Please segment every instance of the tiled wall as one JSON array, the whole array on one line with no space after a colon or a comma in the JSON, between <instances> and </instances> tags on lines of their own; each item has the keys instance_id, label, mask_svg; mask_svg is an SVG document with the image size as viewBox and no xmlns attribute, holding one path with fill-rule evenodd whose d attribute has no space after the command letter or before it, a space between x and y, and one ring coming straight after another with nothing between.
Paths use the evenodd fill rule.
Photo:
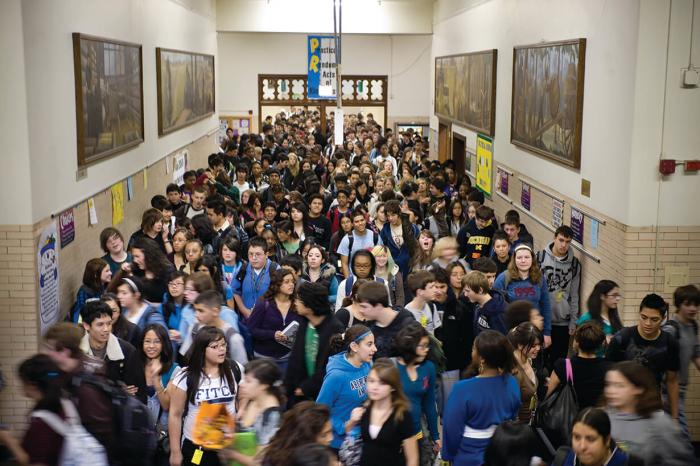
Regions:
<instances>
[{"instance_id":1,"label":"tiled wall","mask_svg":"<svg viewBox=\"0 0 700 466\"><path fill-rule=\"evenodd\" d=\"M37 306L37 243L43 227L56 219L46 218L33 225L0 225L0 366L8 386L0 395L0 423L9 424L14 430L21 430L26 424L26 414L32 403L24 397L16 373L18 363L37 352L40 340ZM109 185L105 190L94 195L95 204L98 215L98 225L88 226L88 210L86 201L74 206L75 220L75 241L59 251L60 306L64 315L75 301L75 295L81 283L85 264L89 259L104 255L99 246L99 235L103 228L112 225L111 191ZM140 171L133 176L133 199L125 202L124 221L117 226L127 239L140 225L141 213L150 206L150 198L156 194L165 194L165 187L172 179L172 171L166 173L166 157L147 168L148 188L144 189L144 172ZM207 156L216 150L215 134L201 138L189 145L189 166L196 168L206 166Z\"/></svg>"},{"instance_id":2,"label":"tiled wall","mask_svg":"<svg viewBox=\"0 0 700 466\"><path fill-rule=\"evenodd\" d=\"M549 195L531 187L531 211L527 213L512 204L520 205L522 184L521 177L527 182L531 181L509 168L501 165L508 171L508 196L499 195L496 185L490 202L500 220L508 209L517 209L522 221L534 236L536 250L542 249L552 240L554 228L552 224L552 195L564 201L563 224L570 224L571 206L578 207L605 223L599 223L598 244L595 249L591 243L591 218L585 218L583 247L600 262L576 249L576 255L582 262L581 310L585 312L585 302L595 284L601 279L612 279L620 285L624 297L621 303L621 315L626 325L633 325L637 320L639 303L646 294L654 292L660 294L670 303L673 290L664 288L664 274L667 266L689 266L689 283L700 284L700 226L685 227L663 226L656 231L656 227L629 227L580 205L556 192L543 188ZM687 396L687 409L690 429L695 440L700 440L700 373L691 367L690 391Z\"/></svg>"}]
</instances>

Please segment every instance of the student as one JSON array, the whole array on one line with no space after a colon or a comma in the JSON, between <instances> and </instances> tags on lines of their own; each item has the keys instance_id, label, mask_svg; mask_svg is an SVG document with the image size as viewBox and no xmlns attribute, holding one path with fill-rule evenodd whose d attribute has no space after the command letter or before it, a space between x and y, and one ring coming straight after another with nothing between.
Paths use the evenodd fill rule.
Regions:
<instances>
[{"instance_id":1,"label":"student","mask_svg":"<svg viewBox=\"0 0 700 466\"><path fill-rule=\"evenodd\" d=\"M211 254L205 254L194 266L194 272L203 272L210 275L215 285L215 289L223 296L224 302L228 307L234 307L233 292L232 288L224 280L222 276L220 264L217 258Z\"/></svg>"},{"instance_id":2,"label":"student","mask_svg":"<svg viewBox=\"0 0 700 466\"><path fill-rule=\"evenodd\" d=\"M673 300L677 313L668 320L663 330L676 337L679 343L680 374L679 387L679 423L685 436L690 439L685 413L685 399L688 388L690 367L691 363L700 370L700 343L698 339L698 325L696 319L698 308L700 304L700 290L695 285L687 285L678 288L674 291Z\"/></svg>"},{"instance_id":3,"label":"student","mask_svg":"<svg viewBox=\"0 0 700 466\"><path fill-rule=\"evenodd\" d=\"M185 337L189 329L196 321L194 304L199 294L209 290L215 290L216 288L213 280L209 274L202 272L196 272L186 277L184 290L185 300L185 304L181 311L180 327L178 329L181 339ZM240 332L239 318L237 313L226 306L222 306L220 312L221 319L236 330Z\"/></svg>"},{"instance_id":4,"label":"student","mask_svg":"<svg viewBox=\"0 0 700 466\"><path fill-rule=\"evenodd\" d=\"M421 271L412 272L408 277L408 286L414 298L405 305L405 309L411 313L416 321L420 323L429 333L434 335L436 330L442 325L440 317L436 310L435 305L431 302L435 297L434 285L435 283L435 276L430 272L421 270Z\"/></svg>"},{"instance_id":5,"label":"student","mask_svg":"<svg viewBox=\"0 0 700 466\"><path fill-rule=\"evenodd\" d=\"M105 254L102 258L106 261L110 268L110 271L114 274L121 268L122 264L132 262L131 254L126 251L125 246L124 239L120 231L112 227L107 227L100 234L100 245Z\"/></svg>"},{"instance_id":6,"label":"student","mask_svg":"<svg viewBox=\"0 0 700 466\"><path fill-rule=\"evenodd\" d=\"M481 257L489 257L491 253L491 240L496 229L492 222L494 214L492 208L482 205L476 209L476 217L461 228L457 236L457 241L460 246L460 254L471 266L475 260Z\"/></svg>"},{"instance_id":7,"label":"student","mask_svg":"<svg viewBox=\"0 0 700 466\"><path fill-rule=\"evenodd\" d=\"M395 338L395 345L399 356L396 360L403 390L411 404L411 418L413 422L412 431L418 441L420 464L433 464L436 454L440 451L441 443L438 428L438 417L436 401L437 374L435 365L427 358L430 346L430 340L427 330L417 322L411 322L398 332ZM422 427L422 421L425 416L427 431Z\"/></svg>"},{"instance_id":8,"label":"student","mask_svg":"<svg viewBox=\"0 0 700 466\"><path fill-rule=\"evenodd\" d=\"M405 306L405 289L402 276L398 267L394 262L387 247L383 245L378 245L373 247L370 251L375 258L376 264L375 277L384 280L389 290L390 302L392 306L401 307Z\"/></svg>"},{"instance_id":9,"label":"student","mask_svg":"<svg viewBox=\"0 0 700 466\"><path fill-rule=\"evenodd\" d=\"M129 321L134 324L142 330L149 324L158 324L167 329L167 326L163 318L163 315L158 312L158 308L146 302L142 298L141 290L143 287L143 282L137 277L132 277L128 278L124 277L119 282L117 289L117 295L125 317Z\"/></svg>"},{"instance_id":10,"label":"student","mask_svg":"<svg viewBox=\"0 0 700 466\"><path fill-rule=\"evenodd\" d=\"M364 406L353 410L348 426L352 428L355 424L359 424L362 443L362 452L359 463L360 466L369 466L378 464L404 466L419 466L418 446L414 430L414 424L411 414L411 404L404 393L399 372L394 362L382 357L375 362L367 378L367 386L368 400Z\"/></svg>"},{"instance_id":11,"label":"student","mask_svg":"<svg viewBox=\"0 0 700 466\"><path fill-rule=\"evenodd\" d=\"M135 243L140 239L147 238L155 242L164 254L172 254L173 251L168 228L163 228L163 223L164 219L161 211L152 207L143 212L140 229L131 235L128 245L128 249L132 249Z\"/></svg>"},{"instance_id":12,"label":"student","mask_svg":"<svg viewBox=\"0 0 700 466\"><path fill-rule=\"evenodd\" d=\"M485 452L483 466L540 466L545 464L537 455L537 445L539 445L539 441L535 432L529 425L513 421L505 421L496 428L490 443Z\"/></svg>"},{"instance_id":13,"label":"student","mask_svg":"<svg viewBox=\"0 0 700 466\"><path fill-rule=\"evenodd\" d=\"M477 259L471 264L472 270L482 272L486 277L489 283L489 287L493 290L493 286L497 275L497 266L495 262L491 259L487 257L482 257ZM504 296L506 294L502 293Z\"/></svg>"},{"instance_id":14,"label":"student","mask_svg":"<svg viewBox=\"0 0 700 466\"><path fill-rule=\"evenodd\" d=\"M191 196L190 202L184 210L182 216L182 217L191 219L200 214L206 214L205 206L205 202L207 195L208 188L202 185L197 185L199 186L194 187Z\"/></svg>"},{"instance_id":15,"label":"student","mask_svg":"<svg viewBox=\"0 0 700 466\"><path fill-rule=\"evenodd\" d=\"M380 243L388 247L394 261L399 267L402 277L405 281L410 271L411 259L415 254L418 248L418 243L417 239L420 232L417 226L409 222L405 215L401 211L400 203L396 200L390 200L385 203L384 208L388 220L384 225L379 235Z\"/></svg>"},{"instance_id":16,"label":"student","mask_svg":"<svg viewBox=\"0 0 700 466\"><path fill-rule=\"evenodd\" d=\"M299 323L301 319L294 310L294 296L296 281L292 272L284 269L279 269L273 273L269 287L264 296L255 305L247 324L249 330L253 338L255 356L274 360L280 368L283 375L286 371L290 352L291 341L281 332L293 322Z\"/></svg>"},{"instance_id":17,"label":"student","mask_svg":"<svg viewBox=\"0 0 700 466\"><path fill-rule=\"evenodd\" d=\"M187 263L185 252L186 243L191 239L191 235L187 229L181 227L177 227L174 232L172 237L173 253L171 257L171 261L177 271L183 271Z\"/></svg>"},{"instance_id":18,"label":"student","mask_svg":"<svg viewBox=\"0 0 700 466\"><path fill-rule=\"evenodd\" d=\"M612 363L595 355L605 342L605 335L601 327L592 322L586 322L577 328L574 337L573 349L577 353L569 359L574 383L574 389L579 408L582 409L593 406L597 406L602 395L605 381L605 375ZM566 359L559 359L554 365L547 388L547 397L566 379Z\"/></svg>"},{"instance_id":19,"label":"student","mask_svg":"<svg viewBox=\"0 0 700 466\"><path fill-rule=\"evenodd\" d=\"M446 268L453 263L460 263L463 269L468 270L469 266L465 260L459 258L457 241L451 236L439 238L435 243L432 254L432 264L430 268L440 267L441 268Z\"/></svg>"},{"instance_id":20,"label":"student","mask_svg":"<svg viewBox=\"0 0 700 466\"><path fill-rule=\"evenodd\" d=\"M534 241L526 226L520 222L520 215L517 210L512 209L507 211L504 217L504 223L501 225L501 229L505 231L509 237L509 241L514 248L517 244L524 243L532 246L534 245Z\"/></svg>"},{"instance_id":21,"label":"student","mask_svg":"<svg viewBox=\"0 0 700 466\"><path fill-rule=\"evenodd\" d=\"M187 275L182 272L176 271L170 274L168 278L168 292L164 295L160 310L171 338L178 345L181 341L179 330L182 317L182 310L186 303L184 288Z\"/></svg>"},{"instance_id":22,"label":"student","mask_svg":"<svg viewBox=\"0 0 700 466\"><path fill-rule=\"evenodd\" d=\"M528 424L532 419L538 400L537 394L538 390L538 378L532 363L533 360L537 358L542 345L542 336L540 331L529 322L524 322L509 331L507 335L508 340L513 348L513 354L516 364L513 374L518 382L520 389L522 403L518 415L518 421Z\"/></svg>"},{"instance_id":23,"label":"student","mask_svg":"<svg viewBox=\"0 0 700 466\"><path fill-rule=\"evenodd\" d=\"M375 256L369 251L365 250L360 250L352 257L351 264L351 273L349 277L341 281L338 288L335 305L335 311L339 310L342 305L344 299L349 295L356 280L360 279L376 281L385 285L388 299L390 294L388 286L384 279L376 276L376 269L377 265Z\"/></svg>"},{"instance_id":24,"label":"student","mask_svg":"<svg viewBox=\"0 0 700 466\"><path fill-rule=\"evenodd\" d=\"M377 349L376 358L397 356L394 346L394 338L401 328L415 320L412 313L400 307L398 311L390 308L385 285L372 281L360 285L357 291L357 300L364 318L373 322L370 328L374 336Z\"/></svg>"},{"instance_id":25,"label":"student","mask_svg":"<svg viewBox=\"0 0 700 466\"><path fill-rule=\"evenodd\" d=\"M360 406L367 399L366 378L371 367L372 359L377 350L372 332L366 327L358 324L352 327L342 334L337 334L332 337L330 344L331 352L336 354L330 357L325 377L319 393L316 402L329 406L331 423L333 428L333 439L331 443L332 448L339 449L346 435L347 424L350 419L352 410Z\"/></svg>"},{"instance_id":26,"label":"student","mask_svg":"<svg viewBox=\"0 0 700 466\"><path fill-rule=\"evenodd\" d=\"M411 263L411 270L428 270L432 268L434 257L435 236L428 229L423 229L418 236L418 247Z\"/></svg>"},{"instance_id":27,"label":"student","mask_svg":"<svg viewBox=\"0 0 700 466\"><path fill-rule=\"evenodd\" d=\"M281 375L279 367L272 361L267 359L260 359L249 362L245 367L245 373L243 377L238 395L239 401L239 408L236 414L236 433L251 433L255 435L256 455L249 456L235 450L236 444L234 439L233 449L229 448L221 450L221 457L245 466L253 466L259 464L256 460L264 451L280 427L285 399L281 386Z\"/></svg>"},{"instance_id":28,"label":"student","mask_svg":"<svg viewBox=\"0 0 700 466\"><path fill-rule=\"evenodd\" d=\"M101 295L105 292L107 286L111 281L112 277L112 273L107 262L100 258L95 258L87 262L84 270L82 284L77 293L75 305L74 305L67 319L77 324L80 316L80 312L87 301L91 299L99 299Z\"/></svg>"},{"instance_id":29,"label":"student","mask_svg":"<svg viewBox=\"0 0 700 466\"><path fill-rule=\"evenodd\" d=\"M338 281L336 277L336 268L328 262L328 255L322 246L318 245L312 245L309 249L307 253L304 272L300 278L313 283L320 283L328 289L328 294L329 302L335 304L336 302L338 290Z\"/></svg>"},{"instance_id":30,"label":"student","mask_svg":"<svg viewBox=\"0 0 700 466\"><path fill-rule=\"evenodd\" d=\"M537 261L548 286L551 309L552 327L552 344L547 351L547 365L551 368L554 362L558 359L566 356L569 346L570 336L574 333L579 315L579 291L582 271L580 262L574 255L573 250L570 246L573 238L573 231L569 226L563 225L556 229L553 242L537 254Z\"/></svg>"},{"instance_id":31,"label":"student","mask_svg":"<svg viewBox=\"0 0 700 466\"><path fill-rule=\"evenodd\" d=\"M511 247L507 234L501 230L497 230L494 234L492 241L492 247L493 251L491 255L491 258L497 266L496 276L497 275L507 270L512 255L510 251Z\"/></svg>"},{"instance_id":32,"label":"student","mask_svg":"<svg viewBox=\"0 0 700 466\"><path fill-rule=\"evenodd\" d=\"M174 217L177 218L181 218L187 205L187 203L183 201L182 197L182 193L178 185L174 183L169 183L166 188L166 195L167 199L170 204L170 208Z\"/></svg>"},{"instance_id":33,"label":"student","mask_svg":"<svg viewBox=\"0 0 700 466\"><path fill-rule=\"evenodd\" d=\"M164 294L167 290L167 277L173 267L156 243L148 238L140 238L134 242L132 248L133 262L122 264L122 270L114 277L121 278L125 275L131 275L140 279L141 283L140 289L144 300L154 305L158 305ZM119 281L113 279L113 283Z\"/></svg>"},{"instance_id":34,"label":"student","mask_svg":"<svg viewBox=\"0 0 700 466\"><path fill-rule=\"evenodd\" d=\"M350 215L352 212L352 208L348 204L349 191L340 188L336 193L335 204L328 211L326 215L331 224L331 234L335 233L339 229L341 216L346 215Z\"/></svg>"},{"instance_id":35,"label":"student","mask_svg":"<svg viewBox=\"0 0 700 466\"><path fill-rule=\"evenodd\" d=\"M614 282L610 280L600 280L595 286L588 298L587 303L588 312L584 313L577 321L577 326L591 320L597 323L601 326L606 336L606 343L609 343L613 335L623 327L618 310L618 305L622 297L619 286ZM604 355L604 352L599 355Z\"/></svg>"},{"instance_id":36,"label":"student","mask_svg":"<svg viewBox=\"0 0 700 466\"><path fill-rule=\"evenodd\" d=\"M471 271L464 276L463 283L464 294L470 302L474 304L474 336L485 330L490 329L497 331L505 336L508 330L505 321L505 312L506 304L500 293L493 293L493 296L489 291L488 280L482 272L476 271Z\"/></svg>"},{"instance_id":37,"label":"student","mask_svg":"<svg viewBox=\"0 0 700 466\"><path fill-rule=\"evenodd\" d=\"M183 269L184 273L190 274L196 272L194 268L197 263L205 254L205 250L202 241L196 238L191 239L187 240L184 250L184 256L186 260L186 264Z\"/></svg>"},{"instance_id":38,"label":"student","mask_svg":"<svg viewBox=\"0 0 700 466\"><path fill-rule=\"evenodd\" d=\"M205 450L193 442L193 433L197 416L202 403L223 405L231 417L236 415L235 401L243 371L240 363L227 359L227 345L224 333L215 327L203 327L196 335L188 359L188 365L174 377L172 384L169 416L170 464L187 466L194 465L213 465L217 466L221 464L216 450ZM233 432L224 434L225 438L231 438Z\"/></svg>"},{"instance_id":39,"label":"student","mask_svg":"<svg viewBox=\"0 0 700 466\"><path fill-rule=\"evenodd\" d=\"M179 187L182 193L183 199L187 202L192 202L193 192L195 188L195 184L197 179L197 173L193 169L184 173L183 178L183 184Z\"/></svg>"},{"instance_id":40,"label":"student","mask_svg":"<svg viewBox=\"0 0 700 466\"><path fill-rule=\"evenodd\" d=\"M367 229L367 224L364 211L360 209L356 209L350 216L353 226L352 232L344 237L340 242L338 249L338 254L340 257L343 275L347 278L350 273L348 265L356 252L360 250L369 250L376 246L379 240L379 235Z\"/></svg>"},{"instance_id":41,"label":"student","mask_svg":"<svg viewBox=\"0 0 700 466\"><path fill-rule=\"evenodd\" d=\"M654 294L648 294L641 301L639 309L639 323L635 326L625 327L615 334L609 344L607 351L607 359L614 362L625 361L637 361L649 369L654 377L659 388L665 376L666 387L671 415L674 419L678 418L679 385L678 374L680 367L678 340L668 333L660 330L667 313L667 305L661 296Z\"/></svg>"},{"instance_id":42,"label":"student","mask_svg":"<svg viewBox=\"0 0 700 466\"><path fill-rule=\"evenodd\" d=\"M606 410L611 420L611 433L622 449L642 459L646 465L687 466L697 463L690 445L682 434L678 425L670 416L663 411L657 383L649 370L637 362L625 361L615 365L607 372L604 391L607 403Z\"/></svg>"},{"instance_id":43,"label":"student","mask_svg":"<svg viewBox=\"0 0 700 466\"><path fill-rule=\"evenodd\" d=\"M220 262L221 262L220 267L221 274L224 284L233 290L235 279L241 269L244 265L244 261L241 258L241 250L240 241L236 238L232 236L226 236L221 243L219 252Z\"/></svg>"},{"instance_id":44,"label":"student","mask_svg":"<svg viewBox=\"0 0 700 466\"><path fill-rule=\"evenodd\" d=\"M100 301L108 305L112 310L112 333L116 336L128 342L135 347L137 346L141 338L141 329L127 320L122 313L118 298L114 293L106 293L101 296Z\"/></svg>"},{"instance_id":45,"label":"student","mask_svg":"<svg viewBox=\"0 0 700 466\"><path fill-rule=\"evenodd\" d=\"M330 352L330 341L332 335L343 332L343 327L333 314L328 301L328 290L318 283L303 282L298 288L294 303L295 312L302 318L289 359L289 363L285 379L285 383L291 405L304 400L315 400L322 385Z\"/></svg>"},{"instance_id":46,"label":"student","mask_svg":"<svg viewBox=\"0 0 700 466\"><path fill-rule=\"evenodd\" d=\"M264 295L268 288L270 283L270 273L277 269L278 265L268 259L266 254L267 244L263 238L255 237L250 240L248 250L248 264L243 268L235 279L234 290L234 300L238 310L245 319L249 317L257 300Z\"/></svg>"},{"instance_id":47,"label":"student","mask_svg":"<svg viewBox=\"0 0 700 466\"><path fill-rule=\"evenodd\" d=\"M486 330L475 338L472 354L472 366L478 370L478 375L469 379L458 382L454 387L446 405L443 420L443 435L444 441L441 452L443 461L451 461L456 466L482 466L484 458L484 454L497 425L516 416L521 404L520 390L517 381L510 373L515 366L511 347L505 336L491 330Z\"/></svg>"},{"instance_id":48,"label":"student","mask_svg":"<svg viewBox=\"0 0 700 466\"><path fill-rule=\"evenodd\" d=\"M248 362L244 341L237 329L222 320L220 315L222 298L218 292L213 290L207 290L198 295L194 303L196 322L191 325L186 334L182 336L183 342L179 351L181 355L187 358L187 354L196 339L196 335L205 327L213 327L219 329L224 335L226 344L230 358L242 365Z\"/></svg>"},{"instance_id":49,"label":"student","mask_svg":"<svg viewBox=\"0 0 700 466\"><path fill-rule=\"evenodd\" d=\"M108 305L99 301L92 301L87 303L81 311L82 325L86 333L81 339L80 348L86 355L92 357L103 364L105 374L110 380L125 382L125 373L129 370L129 366L137 363L137 357L134 347L129 343L116 337L111 333L112 311ZM133 385L125 387L130 394L135 394L137 387Z\"/></svg>"},{"instance_id":50,"label":"student","mask_svg":"<svg viewBox=\"0 0 700 466\"><path fill-rule=\"evenodd\" d=\"M498 276L494 283L493 288L505 292L510 301L521 299L525 299L532 302L540 311L544 319L544 348L548 348L551 344L551 312L547 282L535 260L534 253L529 245L522 243L515 247L509 268Z\"/></svg>"},{"instance_id":51,"label":"student","mask_svg":"<svg viewBox=\"0 0 700 466\"><path fill-rule=\"evenodd\" d=\"M332 234L331 227L331 223L329 219L322 215L324 204L324 196L318 193L314 193L308 199L309 205L308 224L310 236L316 239L316 242L326 249L329 249L330 239Z\"/></svg>"},{"instance_id":52,"label":"student","mask_svg":"<svg viewBox=\"0 0 700 466\"><path fill-rule=\"evenodd\" d=\"M447 221L449 229L449 235L456 238L461 228L467 224L467 216L463 205L459 199L453 199L450 203L448 210Z\"/></svg>"}]
</instances>

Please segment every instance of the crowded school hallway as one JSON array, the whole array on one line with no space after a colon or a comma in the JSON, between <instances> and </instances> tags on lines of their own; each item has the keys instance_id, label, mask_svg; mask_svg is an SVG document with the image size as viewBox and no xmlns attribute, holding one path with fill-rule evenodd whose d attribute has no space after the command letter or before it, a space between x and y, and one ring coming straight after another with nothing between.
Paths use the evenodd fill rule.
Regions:
<instances>
[{"instance_id":1,"label":"crowded school hallway","mask_svg":"<svg viewBox=\"0 0 700 466\"><path fill-rule=\"evenodd\" d=\"M243 466L548 466L697 465L700 451L700 345L697 316L700 299L700 161L698 64L700 7L695 0L552 1L461 0L7 0L0 4L1 135L5 144L0 229L0 465Z\"/></svg>"}]
</instances>

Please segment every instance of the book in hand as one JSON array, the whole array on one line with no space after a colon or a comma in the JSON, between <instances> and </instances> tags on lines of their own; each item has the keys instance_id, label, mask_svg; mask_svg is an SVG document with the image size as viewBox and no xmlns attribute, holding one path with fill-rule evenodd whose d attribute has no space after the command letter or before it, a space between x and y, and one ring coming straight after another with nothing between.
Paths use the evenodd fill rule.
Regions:
<instances>
[{"instance_id":1,"label":"book in hand","mask_svg":"<svg viewBox=\"0 0 700 466\"><path fill-rule=\"evenodd\" d=\"M285 346L291 349L293 346L299 326L299 324L297 321L293 321L283 329L281 333L286 337L286 340L280 343Z\"/></svg>"}]
</instances>

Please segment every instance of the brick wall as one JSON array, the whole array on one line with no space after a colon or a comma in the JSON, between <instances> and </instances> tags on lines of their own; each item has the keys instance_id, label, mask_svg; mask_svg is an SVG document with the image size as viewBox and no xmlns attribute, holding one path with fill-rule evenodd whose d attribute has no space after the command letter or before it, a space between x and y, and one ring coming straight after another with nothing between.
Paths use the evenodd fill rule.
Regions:
<instances>
[{"instance_id":1,"label":"brick wall","mask_svg":"<svg viewBox=\"0 0 700 466\"><path fill-rule=\"evenodd\" d=\"M544 188L551 195L564 201L563 224L570 224L571 206L582 209L605 223L599 225L597 248L591 244L591 221L586 217L583 246L596 260L575 247L576 255L582 262L581 309L585 312L585 302L595 284L602 279L611 279L619 284L624 297L621 303L621 316L627 326L637 322L639 301L647 294L655 291L671 303L673 289L664 287L664 274L668 266L689 266L689 283L700 284L700 226L682 227L676 226L648 227L630 227L579 204L557 192ZM501 221L506 210L515 209L520 213L521 220L535 238L535 249L540 250L552 240L554 228L552 224L552 198L532 187L531 191L531 211L525 212L519 207L521 196L522 180L531 181L508 167L498 164L509 171L509 192L507 197L494 192L488 203L493 207ZM690 428L694 440L700 440L700 373L691 367L691 379L686 408ZM471 166L476 166L474 159Z\"/></svg>"},{"instance_id":2,"label":"brick wall","mask_svg":"<svg viewBox=\"0 0 700 466\"><path fill-rule=\"evenodd\" d=\"M37 299L38 295L36 250L39 237L44 227L56 219L46 218L33 225L0 225L0 366L8 386L0 395L0 422L9 424L13 430L20 431L26 426L26 413L32 404L23 394L16 373L18 363L37 352L40 343ZM75 220L75 241L59 251L60 308L65 315L75 301L75 295L81 284L84 266L89 259L104 255L99 246L99 235L103 228L112 225L111 191L108 185L103 192L95 194L94 198L98 216L98 225L88 226L88 211L86 201L74 206ZM133 176L133 187L134 195L131 201L125 201L125 219L118 227L127 239L140 225L141 213L150 206L150 198L156 194L165 194L165 187L172 179L172 171L166 173L166 157L148 168L148 188L144 189L144 175L142 170ZM208 155L216 150L215 134L203 137L189 145L189 166L196 168L206 166ZM126 197L126 184L124 190Z\"/></svg>"}]
</instances>

